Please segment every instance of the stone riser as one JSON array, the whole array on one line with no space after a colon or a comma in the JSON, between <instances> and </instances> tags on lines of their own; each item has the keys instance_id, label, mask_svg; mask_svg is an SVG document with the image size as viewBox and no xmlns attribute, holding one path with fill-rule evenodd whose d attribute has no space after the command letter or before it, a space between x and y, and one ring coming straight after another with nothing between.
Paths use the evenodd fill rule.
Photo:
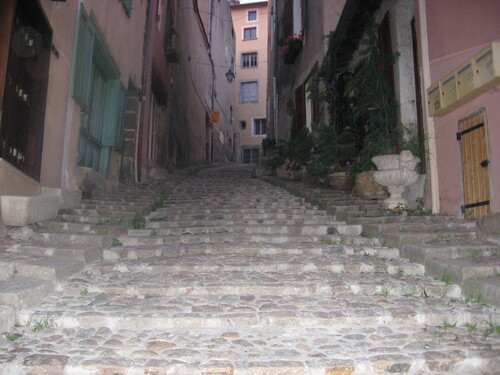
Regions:
<instances>
[{"instance_id":1,"label":"stone riser","mask_svg":"<svg viewBox=\"0 0 500 375\"><path fill-rule=\"evenodd\" d=\"M306 236L294 235L271 235L259 234L251 235L224 233L225 234L202 235L161 236L141 237L122 236L117 239L125 246L159 245L178 244L206 244L229 243L235 244L248 243L257 243L282 244L287 242L302 243L310 243L321 242L321 240L330 241L334 243L341 243L342 239L331 236L310 235ZM345 243L349 242L346 238Z\"/></svg>"},{"instance_id":2,"label":"stone riser","mask_svg":"<svg viewBox=\"0 0 500 375\"><path fill-rule=\"evenodd\" d=\"M327 235L333 226L327 225L315 225L311 226L301 225L289 226L281 225L253 225L241 226L230 225L226 226L206 226L175 228L170 228L148 229L138 230L128 229L128 236L176 236L202 234L220 234L224 233L235 234L256 234L279 235Z\"/></svg>"},{"instance_id":3,"label":"stone riser","mask_svg":"<svg viewBox=\"0 0 500 375\"><path fill-rule=\"evenodd\" d=\"M230 218L207 221L188 220L180 221L150 221L146 223L147 228L156 229L178 228L205 227L209 227L222 226L227 227L235 225L303 225L307 226L320 225L327 225L331 226L344 225L344 222L336 222L324 217L314 219L253 219L239 218L236 220Z\"/></svg>"}]
</instances>

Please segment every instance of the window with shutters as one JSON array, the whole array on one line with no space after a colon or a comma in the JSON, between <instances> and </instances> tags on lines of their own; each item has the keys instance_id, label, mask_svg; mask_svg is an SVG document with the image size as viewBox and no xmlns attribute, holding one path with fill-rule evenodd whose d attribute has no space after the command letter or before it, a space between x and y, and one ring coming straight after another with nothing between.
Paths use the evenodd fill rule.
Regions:
<instances>
[{"instance_id":1,"label":"window with shutters","mask_svg":"<svg viewBox=\"0 0 500 375\"><path fill-rule=\"evenodd\" d=\"M73 72L73 78L72 97L80 107L81 119L78 159L78 165L92 168L102 175L106 177L112 148L121 148L122 128L122 118L124 107L125 89L119 78L118 71L98 32L93 20L88 16L82 4L80 10L77 42L75 48L75 56Z\"/></svg>"},{"instance_id":2,"label":"window with shutters","mask_svg":"<svg viewBox=\"0 0 500 375\"><path fill-rule=\"evenodd\" d=\"M251 81L249 82L242 82L240 88L240 103L258 103L258 82L256 81Z\"/></svg>"},{"instance_id":3,"label":"window with shutters","mask_svg":"<svg viewBox=\"0 0 500 375\"><path fill-rule=\"evenodd\" d=\"M253 68L257 67L257 53L243 53L242 56L242 68Z\"/></svg>"}]
</instances>

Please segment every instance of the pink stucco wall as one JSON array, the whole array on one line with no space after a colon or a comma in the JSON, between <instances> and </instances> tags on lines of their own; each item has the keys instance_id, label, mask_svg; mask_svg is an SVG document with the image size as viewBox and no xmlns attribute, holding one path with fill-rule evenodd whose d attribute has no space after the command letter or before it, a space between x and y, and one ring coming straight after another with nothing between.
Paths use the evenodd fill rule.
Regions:
<instances>
[{"instance_id":1,"label":"pink stucco wall","mask_svg":"<svg viewBox=\"0 0 500 375\"><path fill-rule=\"evenodd\" d=\"M482 0L478 1L462 0L427 0L425 4L427 21L429 51L430 75L431 83L435 83L487 45L493 41L500 41L500 0ZM458 121L482 108L486 109L489 140L490 164L489 168L491 193L492 212L500 212L500 84L497 87L464 104L446 115L434 119L437 149L436 153L438 166L440 207L441 213L460 217L460 207L463 203L462 169L461 164L460 144L456 139L456 134L458 130Z\"/></svg>"}]
</instances>

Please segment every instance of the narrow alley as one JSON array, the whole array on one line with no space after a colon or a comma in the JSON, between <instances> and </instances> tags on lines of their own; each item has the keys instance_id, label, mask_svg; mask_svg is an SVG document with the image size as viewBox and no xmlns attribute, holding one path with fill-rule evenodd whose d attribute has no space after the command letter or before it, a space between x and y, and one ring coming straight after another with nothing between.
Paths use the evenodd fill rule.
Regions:
<instances>
[{"instance_id":1,"label":"narrow alley","mask_svg":"<svg viewBox=\"0 0 500 375\"><path fill-rule=\"evenodd\" d=\"M425 276L425 266L400 258L398 248L382 246L376 237L362 235L360 225L348 224L280 188L250 176L251 167L232 165L203 169L191 175L177 175L176 186L151 186L149 190L138 189L131 195L117 194L106 199L83 202L81 209L66 210L58 222L46 223L32 234L31 245L19 243L3 253L3 266L12 265L17 290L0 292L0 300L18 311L21 325L9 329L0 345L0 373L4 375L31 374L99 375L156 374L210 375L269 374L339 375L350 374L498 374L500 342L498 327L500 316L492 307L467 301L459 285ZM130 209L150 206L152 201L155 209L134 229L108 236ZM70 239L72 232L91 233L90 238L103 240L101 247L81 240L80 248L54 247L54 236ZM343 191L329 190L339 207L351 205L354 210L373 203L352 198ZM40 288L21 291L23 279L32 281ZM28 256L30 252L40 254L45 247L45 256ZM141 197L131 205L132 197Z\"/></svg>"}]
</instances>

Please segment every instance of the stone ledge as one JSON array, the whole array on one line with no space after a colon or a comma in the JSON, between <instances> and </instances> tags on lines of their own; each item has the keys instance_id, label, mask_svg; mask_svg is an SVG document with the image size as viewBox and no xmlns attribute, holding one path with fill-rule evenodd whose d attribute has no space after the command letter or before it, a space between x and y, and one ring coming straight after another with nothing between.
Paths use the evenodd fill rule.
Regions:
<instances>
[{"instance_id":1,"label":"stone ledge","mask_svg":"<svg viewBox=\"0 0 500 375\"><path fill-rule=\"evenodd\" d=\"M52 188L42 187L42 195L47 196L58 196L60 199L59 209L69 209L79 207L81 203L82 196L82 192L79 190L68 190L56 188Z\"/></svg>"},{"instance_id":2,"label":"stone ledge","mask_svg":"<svg viewBox=\"0 0 500 375\"><path fill-rule=\"evenodd\" d=\"M41 195L39 196L1 196L1 212L4 225L9 226L25 226L37 222L53 219L57 216L59 207L60 197L58 196L51 196Z\"/></svg>"}]
</instances>

